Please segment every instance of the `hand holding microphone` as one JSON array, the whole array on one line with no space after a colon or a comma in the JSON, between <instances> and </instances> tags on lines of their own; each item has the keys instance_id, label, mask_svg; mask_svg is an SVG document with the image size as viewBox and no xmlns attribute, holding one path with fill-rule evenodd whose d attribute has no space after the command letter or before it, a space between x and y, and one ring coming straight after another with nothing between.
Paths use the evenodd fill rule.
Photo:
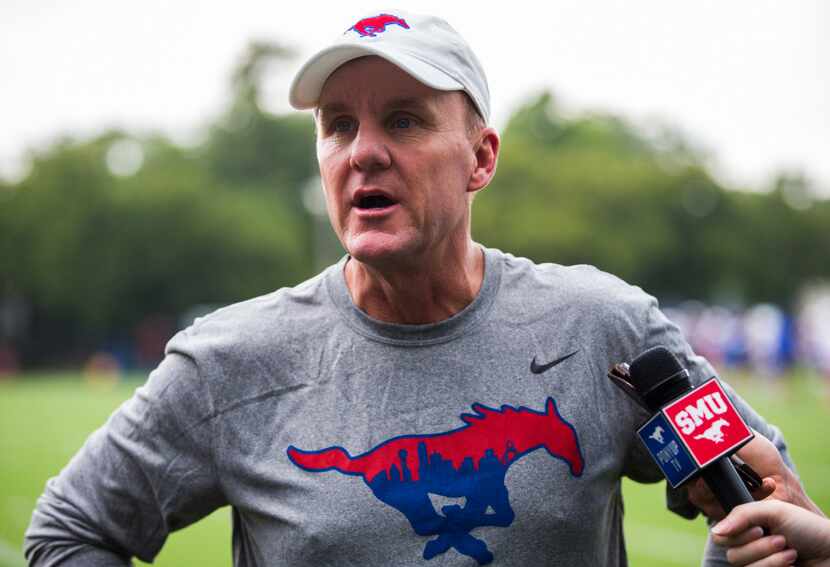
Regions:
<instances>
[{"instance_id":1,"label":"hand holding microphone","mask_svg":"<svg viewBox=\"0 0 830 567\"><path fill-rule=\"evenodd\" d=\"M723 515L722 510L728 511L740 504L754 501L753 497L728 456L754 436L714 378L693 390L687 371L667 348L659 346L646 351L634 359L630 365L620 364L611 369L608 376L636 401L656 414L638 430L640 437L672 485L677 487L699 474L722 509L712 506L702 507L706 513ZM698 499L697 506L708 505L709 493L699 488L689 490ZM757 485L763 489L759 477Z\"/></svg>"},{"instance_id":2,"label":"hand holding microphone","mask_svg":"<svg viewBox=\"0 0 830 567\"><path fill-rule=\"evenodd\" d=\"M770 567L792 565L796 558L805 567L830 567L830 521L819 512L814 513L789 503L771 499L738 506L723 520L712 528L713 540L716 544L728 547L727 558L735 566ZM763 527L767 529L770 535L764 535Z\"/></svg>"},{"instance_id":3,"label":"hand holding microphone","mask_svg":"<svg viewBox=\"0 0 830 567\"><path fill-rule=\"evenodd\" d=\"M608 373L613 382L638 403L656 414L639 429L640 437L673 487L686 483L690 501L712 519L724 518L724 510L730 514L712 530L715 543L729 547L727 558L734 565L760 567L792 565L798 554L806 567L830 567L830 523L805 493L797 477L785 464L776 447L764 437L746 432L730 439L722 430L741 420L714 379L693 390L688 373L666 347L654 347L641 354L630 364L618 364ZM701 438L724 444L724 449L708 454L694 446L691 440ZM676 447L660 449L655 443L666 444L665 433L673 437ZM740 458L737 470L729 455L746 442L736 453ZM766 500L756 503L753 497ZM696 473L700 477L690 482Z\"/></svg>"},{"instance_id":4,"label":"hand holding microphone","mask_svg":"<svg viewBox=\"0 0 830 567\"><path fill-rule=\"evenodd\" d=\"M656 346L644 352L633 360L630 366L624 363L614 366L609 373L609 378L640 405L657 414L640 429L641 438L674 487L686 483L690 501L712 520L721 519L736 506L770 497L791 503L818 514L822 513L804 491L798 478L786 465L776 447L764 437L752 434L713 379L693 390L688 373L666 347ZM655 451L654 434L646 436L654 427L661 429L660 423L674 435L681 450L674 450L675 459L666 458L665 451ZM729 457L738 447L738 469ZM703 439L703 448L694 445L693 439ZM745 431L736 435L743 425ZM713 446L722 448L709 452ZM673 460L674 468L666 465ZM691 482L694 474L700 476Z\"/></svg>"},{"instance_id":5,"label":"hand holding microphone","mask_svg":"<svg viewBox=\"0 0 830 567\"><path fill-rule=\"evenodd\" d=\"M815 513L821 514L820 509L816 506L805 492L798 478L786 465L777 449L771 442L761 435L756 435L754 439L737 452L737 456L747 464L763 478L762 486L750 492L756 501L770 498L790 503ZM719 520L725 517L726 513L702 480L698 479L689 485L688 492L690 502L700 509L706 516L714 520Z\"/></svg>"}]
</instances>

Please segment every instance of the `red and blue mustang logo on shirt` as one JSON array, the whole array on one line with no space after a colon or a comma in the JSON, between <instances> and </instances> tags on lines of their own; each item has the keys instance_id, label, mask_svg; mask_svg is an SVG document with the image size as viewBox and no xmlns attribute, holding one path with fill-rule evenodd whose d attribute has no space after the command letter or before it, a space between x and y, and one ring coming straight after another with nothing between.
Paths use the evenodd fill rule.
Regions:
<instances>
[{"instance_id":1,"label":"red and blue mustang logo on shirt","mask_svg":"<svg viewBox=\"0 0 830 567\"><path fill-rule=\"evenodd\" d=\"M384 442L364 453L353 457L344 448L335 446L316 451L307 451L291 446L287 449L288 456L295 465L311 472L333 471L361 477L378 499L401 512L407 518L416 534L433 538L426 543L422 556L428 560L451 549L473 558L481 565L489 564L494 557L484 541L471 535L473 529L484 526L508 527L516 517L510 505L505 479L508 468L523 456L540 449L565 462L574 477L582 474L584 464L575 430L559 413L553 398L547 398L544 411L505 405L497 409L478 404L472 404L473 413L461 414L462 427L442 433L399 436ZM432 505L429 494L462 499L463 505L444 505L439 514Z\"/></svg>"}]
</instances>

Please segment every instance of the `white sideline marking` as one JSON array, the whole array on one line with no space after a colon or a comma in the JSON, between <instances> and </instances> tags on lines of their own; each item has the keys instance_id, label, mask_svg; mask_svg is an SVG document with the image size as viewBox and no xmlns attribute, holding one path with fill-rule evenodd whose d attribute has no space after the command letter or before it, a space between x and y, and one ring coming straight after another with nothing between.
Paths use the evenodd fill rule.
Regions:
<instances>
[{"instance_id":1,"label":"white sideline marking","mask_svg":"<svg viewBox=\"0 0 830 567\"><path fill-rule=\"evenodd\" d=\"M26 565L22 554L22 550L15 547L4 540L0 538L0 563L5 567L25 567Z\"/></svg>"}]
</instances>

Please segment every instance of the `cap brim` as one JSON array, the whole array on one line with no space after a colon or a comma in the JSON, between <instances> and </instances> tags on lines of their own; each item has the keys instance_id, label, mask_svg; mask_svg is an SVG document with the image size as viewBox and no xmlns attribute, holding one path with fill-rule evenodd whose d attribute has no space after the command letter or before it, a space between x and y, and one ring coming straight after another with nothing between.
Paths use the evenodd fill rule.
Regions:
<instances>
[{"instance_id":1,"label":"cap brim","mask_svg":"<svg viewBox=\"0 0 830 567\"><path fill-rule=\"evenodd\" d=\"M307 61L296 74L292 82L289 93L289 101L292 107L299 109L313 108L317 106L325 82L334 71L348 61L368 55L374 55L384 58L424 84L438 90L464 90L463 85L436 67L402 51L387 47L382 48L366 45L341 44L329 47L319 52Z\"/></svg>"}]
</instances>

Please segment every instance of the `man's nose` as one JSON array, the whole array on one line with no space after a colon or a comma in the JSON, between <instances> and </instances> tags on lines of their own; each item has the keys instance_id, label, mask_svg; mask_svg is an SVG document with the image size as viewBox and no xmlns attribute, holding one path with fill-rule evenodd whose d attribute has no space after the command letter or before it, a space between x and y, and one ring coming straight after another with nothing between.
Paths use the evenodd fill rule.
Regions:
<instances>
[{"instance_id":1,"label":"man's nose","mask_svg":"<svg viewBox=\"0 0 830 567\"><path fill-rule=\"evenodd\" d=\"M361 126L353 141L350 162L351 167L357 170L366 172L379 169L387 169L391 164L391 158L384 136L384 132L377 128L369 126Z\"/></svg>"}]
</instances>

